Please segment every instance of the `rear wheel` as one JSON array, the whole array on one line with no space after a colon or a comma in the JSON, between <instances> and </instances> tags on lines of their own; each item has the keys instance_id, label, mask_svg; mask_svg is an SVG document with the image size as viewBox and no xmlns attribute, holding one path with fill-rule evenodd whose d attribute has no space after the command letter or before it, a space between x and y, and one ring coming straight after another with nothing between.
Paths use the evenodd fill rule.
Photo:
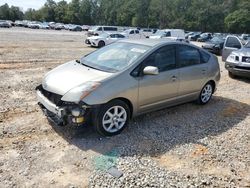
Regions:
<instances>
[{"instance_id":1,"label":"rear wheel","mask_svg":"<svg viewBox=\"0 0 250 188\"><path fill-rule=\"evenodd\" d=\"M203 105L208 103L212 97L214 88L213 84L210 82L208 82L202 89L199 96L198 101L199 104Z\"/></svg>"},{"instance_id":2,"label":"rear wheel","mask_svg":"<svg viewBox=\"0 0 250 188\"><path fill-rule=\"evenodd\" d=\"M98 46L98 47L102 47L105 46L105 42L104 41L99 41Z\"/></svg>"},{"instance_id":3,"label":"rear wheel","mask_svg":"<svg viewBox=\"0 0 250 188\"><path fill-rule=\"evenodd\" d=\"M118 134L122 132L122 131L127 125L129 121L130 117L130 110L127 104L124 102L120 100L114 100L102 106L96 118L93 123L96 129L101 135L108 136L113 136Z\"/></svg>"}]
</instances>

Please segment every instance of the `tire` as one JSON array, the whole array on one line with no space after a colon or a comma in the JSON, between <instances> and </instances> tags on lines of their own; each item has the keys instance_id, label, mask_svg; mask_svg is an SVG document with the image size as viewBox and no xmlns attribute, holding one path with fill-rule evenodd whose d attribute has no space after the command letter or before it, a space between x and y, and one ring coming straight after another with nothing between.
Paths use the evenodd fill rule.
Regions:
<instances>
[{"instance_id":1,"label":"tire","mask_svg":"<svg viewBox=\"0 0 250 188\"><path fill-rule=\"evenodd\" d=\"M105 42L103 41L99 41L98 46L98 47L102 48L101 47L105 46Z\"/></svg>"},{"instance_id":2,"label":"tire","mask_svg":"<svg viewBox=\"0 0 250 188\"><path fill-rule=\"evenodd\" d=\"M229 77L233 79L237 77L231 72L229 70L228 73Z\"/></svg>"},{"instance_id":3,"label":"tire","mask_svg":"<svg viewBox=\"0 0 250 188\"><path fill-rule=\"evenodd\" d=\"M114 100L102 106L101 105L99 112L93 120L93 123L95 128L98 133L104 136L113 136L121 133L128 124L130 119L130 110L127 104L124 102L120 100Z\"/></svg>"},{"instance_id":4,"label":"tire","mask_svg":"<svg viewBox=\"0 0 250 188\"><path fill-rule=\"evenodd\" d=\"M198 99L197 100L198 104L203 105L207 104L211 99L213 94L214 88L213 84L211 82L207 82L209 83L206 83L204 87L203 87L201 91Z\"/></svg>"}]
</instances>

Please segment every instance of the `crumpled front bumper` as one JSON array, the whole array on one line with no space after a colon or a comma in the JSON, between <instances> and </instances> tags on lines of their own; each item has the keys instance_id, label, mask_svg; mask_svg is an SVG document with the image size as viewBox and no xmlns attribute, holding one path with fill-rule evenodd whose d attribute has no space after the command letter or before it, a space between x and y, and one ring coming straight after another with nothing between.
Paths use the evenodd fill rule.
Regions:
<instances>
[{"instance_id":1,"label":"crumpled front bumper","mask_svg":"<svg viewBox=\"0 0 250 188\"><path fill-rule=\"evenodd\" d=\"M65 114L66 116L65 109L63 108L61 108L57 106L46 98L41 92L40 90L35 91L37 92L37 96L38 102L39 103L45 107L46 109L55 114L59 117L62 118Z\"/></svg>"}]
</instances>

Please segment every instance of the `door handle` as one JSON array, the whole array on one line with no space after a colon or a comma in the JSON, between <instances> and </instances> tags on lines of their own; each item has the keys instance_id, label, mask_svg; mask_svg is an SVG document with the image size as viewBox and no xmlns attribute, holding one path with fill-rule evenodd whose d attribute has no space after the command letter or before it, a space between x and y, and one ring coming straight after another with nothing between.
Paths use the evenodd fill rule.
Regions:
<instances>
[{"instance_id":1,"label":"door handle","mask_svg":"<svg viewBox=\"0 0 250 188\"><path fill-rule=\"evenodd\" d=\"M177 79L177 77L176 76L172 76L171 78L174 83Z\"/></svg>"}]
</instances>

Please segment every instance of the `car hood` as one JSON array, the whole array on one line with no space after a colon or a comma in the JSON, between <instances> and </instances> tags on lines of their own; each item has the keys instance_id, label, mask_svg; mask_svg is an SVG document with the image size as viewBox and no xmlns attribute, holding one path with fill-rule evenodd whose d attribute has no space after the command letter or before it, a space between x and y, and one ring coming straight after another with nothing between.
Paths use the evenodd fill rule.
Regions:
<instances>
[{"instance_id":1,"label":"car hood","mask_svg":"<svg viewBox=\"0 0 250 188\"><path fill-rule=\"evenodd\" d=\"M250 58L250 48L245 48L243 47L242 49L232 52L234 55L241 56L249 56Z\"/></svg>"},{"instance_id":2,"label":"car hood","mask_svg":"<svg viewBox=\"0 0 250 188\"><path fill-rule=\"evenodd\" d=\"M52 70L46 74L43 80L42 85L45 90L61 95L63 95L70 90L74 88L87 82L93 81L97 81L100 82L109 77L114 74L113 73L109 73L90 68L76 62L76 61L73 61L66 63Z\"/></svg>"}]
</instances>

